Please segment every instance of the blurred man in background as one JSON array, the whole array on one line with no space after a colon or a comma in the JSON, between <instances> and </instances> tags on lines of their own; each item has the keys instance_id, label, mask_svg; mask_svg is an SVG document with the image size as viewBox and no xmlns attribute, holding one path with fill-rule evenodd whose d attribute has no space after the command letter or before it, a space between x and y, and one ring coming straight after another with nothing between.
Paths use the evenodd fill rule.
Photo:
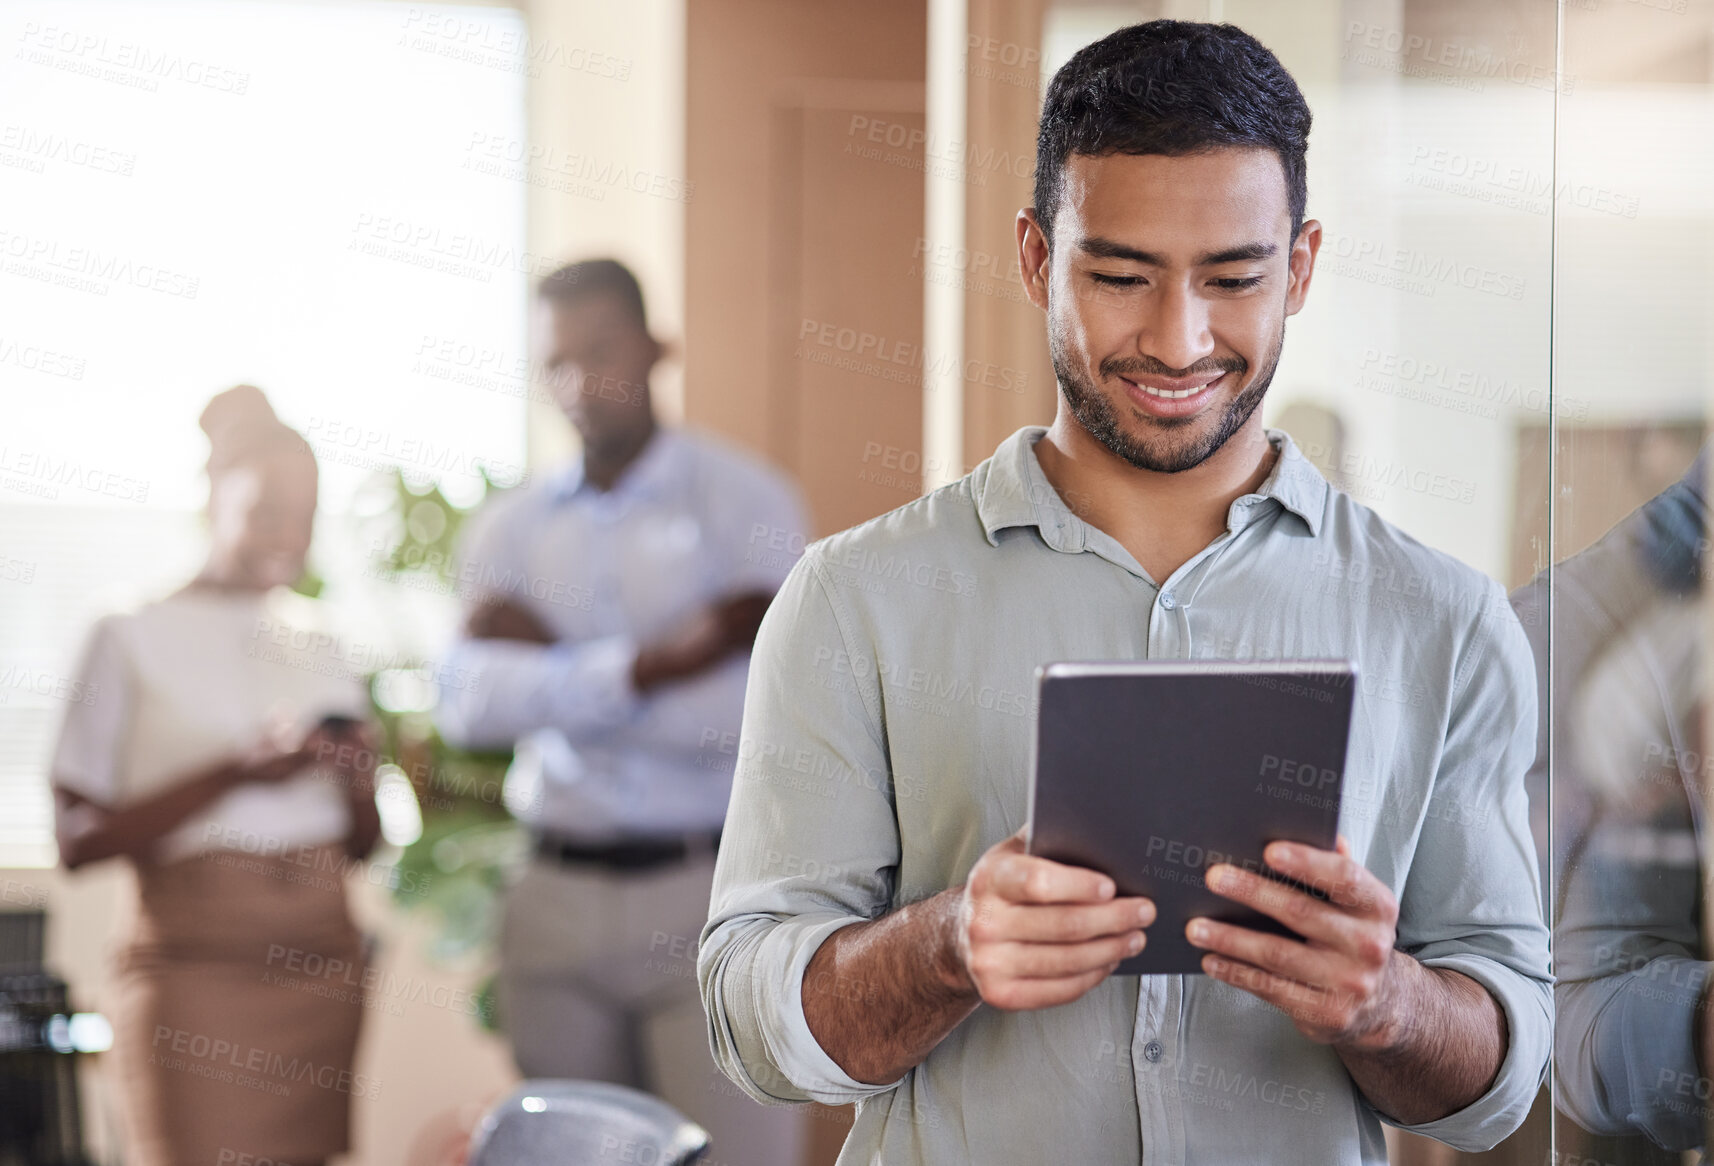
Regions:
<instances>
[{"instance_id":1,"label":"blurred man in background","mask_svg":"<svg viewBox=\"0 0 1714 1166\"><path fill-rule=\"evenodd\" d=\"M727 805L751 647L760 619L802 546L806 522L798 493L784 477L731 447L656 420L648 381L664 347L648 330L642 293L633 273L613 260L572 263L543 279L538 289L540 363L555 399L582 437L582 457L562 471L494 502L476 517L464 543L464 576L477 585L449 672L468 670L479 682L442 693L440 724L446 739L467 748L517 748L505 799L532 833L532 859L507 896L500 941L499 1010L525 1076L597 1079L658 1093L708 1129L721 1162L795 1165L805 1140L801 1114L759 1107L719 1076L710 1056L695 977L696 941L708 909L715 850Z\"/></svg>"}]
</instances>

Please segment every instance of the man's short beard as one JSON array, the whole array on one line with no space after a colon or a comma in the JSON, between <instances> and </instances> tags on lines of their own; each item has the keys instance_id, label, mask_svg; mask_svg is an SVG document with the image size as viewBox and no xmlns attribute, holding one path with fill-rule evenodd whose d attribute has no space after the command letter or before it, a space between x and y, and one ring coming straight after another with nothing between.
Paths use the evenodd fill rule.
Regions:
<instances>
[{"instance_id":1,"label":"man's short beard","mask_svg":"<svg viewBox=\"0 0 1714 1166\"><path fill-rule=\"evenodd\" d=\"M1264 369L1231 401L1213 431L1182 445L1168 439L1136 440L1122 429L1112 402L1083 374L1081 367L1066 357L1059 329L1050 330L1050 352L1059 387L1073 415L1090 434L1117 457L1140 469L1171 474L1192 469L1216 453L1244 426L1262 402L1274 376L1283 349L1284 321ZM1170 430L1185 428L1199 421L1199 417L1179 419L1152 419L1154 424ZM1249 366L1235 358L1226 365L1232 375L1242 376ZM1139 371L1133 368L1107 370L1119 374Z\"/></svg>"}]
</instances>

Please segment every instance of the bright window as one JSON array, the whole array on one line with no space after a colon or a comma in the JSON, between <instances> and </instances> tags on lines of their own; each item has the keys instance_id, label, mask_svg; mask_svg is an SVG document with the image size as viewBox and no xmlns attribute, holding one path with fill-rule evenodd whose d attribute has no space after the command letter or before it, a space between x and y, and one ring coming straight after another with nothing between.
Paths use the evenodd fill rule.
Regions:
<instances>
[{"instance_id":1,"label":"bright window","mask_svg":"<svg viewBox=\"0 0 1714 1166\"><path fill-rule=\"evenodd\" d=\"M524 249L526 188L512 167L486 164L525 139L523 18L509 9L385 3L117 2L54 0L0 9L0 329L0 868L53 862L45 770L83 630L95 615L177 587L199 564L206 443L195 420L211 394L242 381L262 386L283 418L308 437L322 461L322 513L315 564L334 586L360 562L346 517L375 466L397 465L467 501L480 495L480 469L515 479L524 461L524 327L528 281L543 263Z\"/></svg>"}]
</instances>

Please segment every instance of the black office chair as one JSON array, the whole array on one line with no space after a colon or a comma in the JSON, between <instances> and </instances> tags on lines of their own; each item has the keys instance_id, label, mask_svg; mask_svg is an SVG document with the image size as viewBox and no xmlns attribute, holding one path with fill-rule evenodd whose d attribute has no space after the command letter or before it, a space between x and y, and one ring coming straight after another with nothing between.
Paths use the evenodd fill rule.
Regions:
<instances>
[{"instance_id":1,"label":"black office chair","mask_svg":"<svg viewBox=\"0 0 1714 1166\"><path fill-rule=\"evenodd\" d=\"M614 1163L635 1163L641 1166L688 1166L702 1158L710 1143L707 1132L659 1098L628 1087L594 1081L539 1079L527 1080L485 1115L472 1140L467 1166L607 1166Z\"/></svg>"}]
</instances>

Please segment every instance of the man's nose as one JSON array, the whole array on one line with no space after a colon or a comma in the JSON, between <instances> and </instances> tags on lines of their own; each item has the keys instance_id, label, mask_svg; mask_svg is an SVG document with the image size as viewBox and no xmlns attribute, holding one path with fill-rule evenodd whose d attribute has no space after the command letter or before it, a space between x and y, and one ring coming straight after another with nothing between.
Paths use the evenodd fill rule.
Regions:
<instances>
[{"instance_id":1,"label":"man's nose","mask_svg":"<svg viewBox=\"0 0 1714 1166\"><path fill-rule=\"evenodd\" d=\"M1188 369L1214 352L1214 343L1208 324L1207 305L1186 288L1167 286L1149 300L1139 338L1139 347L1143 355L1149 356L1174 370Z\"/></svg>"}]
</instances>

